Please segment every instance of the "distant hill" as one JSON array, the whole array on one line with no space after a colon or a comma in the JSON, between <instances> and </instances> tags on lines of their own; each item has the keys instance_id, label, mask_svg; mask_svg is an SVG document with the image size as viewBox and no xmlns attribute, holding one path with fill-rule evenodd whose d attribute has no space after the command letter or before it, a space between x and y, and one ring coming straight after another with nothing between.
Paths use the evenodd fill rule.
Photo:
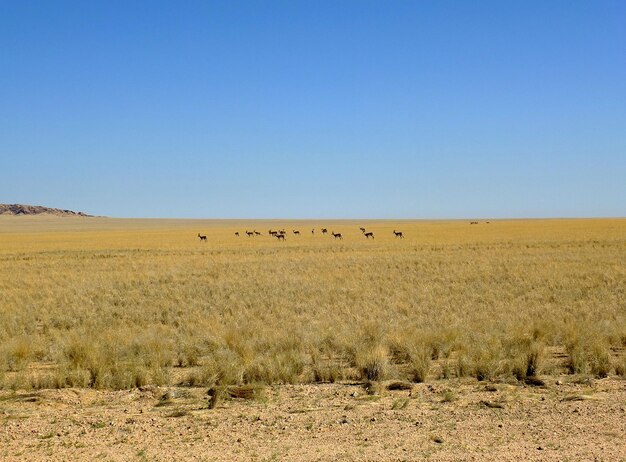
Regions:
<instances>
[{"instance_id":1,"label":"distant hill","mask_svg":"<svg viewBox=\"0 0 626 462\"><path fill-rule=\"evenodd\" d=\"M13 204L0 204L0 215L36 215L45 214L59 216L75 216L90 217L94 215L89 215L82 212L75 212L75 211L31 205Z\"/></svg>"}]
</instances>

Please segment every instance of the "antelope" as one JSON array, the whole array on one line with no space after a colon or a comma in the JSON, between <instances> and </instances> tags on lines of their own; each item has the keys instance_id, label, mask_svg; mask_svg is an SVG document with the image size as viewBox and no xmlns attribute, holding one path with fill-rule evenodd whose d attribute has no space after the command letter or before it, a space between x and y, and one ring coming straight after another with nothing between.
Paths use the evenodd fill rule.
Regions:
<instances>
[{"instance_id":1,"label":"antelope","mask_svg":"<svg viewBox=\"0 0 626 462\"><path fill-rule=\"evenodd\" d=\"M279 233L277 231L269 230L269 235L275 236Z\"/></svg>"},{"instance_id":2,"label":"antelope","mask_svg":"<svg viewBox=\"0 0 626 462\"><path fill-rule=\"evenodd\" d=\"M404 238L403 233L400 231L398 231L394 230L393 233L394 233L396 237L403 238Z\"/></svg>"},{"instance_id":3,"label":"antelope","mask_svg":"<svg viewBox=\"0 0 626 462\"><path fill-rule=\"evenodd\" d=\"M235 232L235 234L234 232L235 236L239 237L239 232Z\"/></svg>"},{"instance_id":4,"label":"antelope","mask_svg":"<svg viewBox=\"0 0 626 462\"><path fill-rule=\"evenodd\" d=\"M327 230L326 228L322 228L321 232L323 233L321 234L327 234Z\"/></svg>"},{"instance_id":5,"label":"antelope","mask_svg":"<svg viewBox=\"0 0 626 462\"><path fill-rule=\"evenodd\" d=\"M198 234L198 238L199 238L201 242L207 242L207 236L205 235L201 235L199 232Z\"/></svg>"},{"instance_id":6,"label":"antelope","mask_svg":"<svg viewBox=\"0 0 626 462\"><path fill-rule=\"evenodd\" d=\"M311 234L314 234L315 233L315 229L314 228L311 230Z\"/></svg>"},{"instance_id":7,"label":"antelope","mask_svg":"<svg viewBox=\"0 0 626 462\"><path fill-rule=\"evenodd\" d=\"M363 233L365 237L369 239L371 237L373 239L374 239L374 235L373 232L365 232Z\"/></svg>"},{"instance_id":8,"label":"antelope","mask_svg":"<svg viewBox=\"0 0 626 462\"><path fill-rule=\"evenodd\" d=\"M360 229L362 233L366 233L364 232L366 231L364 227L360 227L359 229Z\"/></svg>"},{"instance_id":9,"label":"antelope","mask_svg":"<svg viewBox=\"0 0 626 462\"><path fill-rule=\"evenodd\" d=\"M275 237L279 240L285 241L285 235L283 234L275 234Z\"/></svg>"},{"instance_id":10,"label":"antelope","mask_svg":"<svg viewBox=\"0 0 626 462\"><path fill-rule=\"evenodd\" d=\"M341 233L337 233L331 232L331 233L335 239L339 239L342 240L343 238L342 239L342 235Z\"/></svg>"},{"instance_id":11,"label":"antelope","mask_svg":"<svg viewBox=\"0 0 626 462\"><path fill-rule=\"evenodd\" d=\"M298 230L293 230L293 234L296 235L300 235L300 231Z\"/></svg>"},{"instance_id":12,"label":"antelope","mask_svg":"<svg viewBox=\"0 0 626 462\"><path fill-rule=\"evenodd\" d=\"M286 231L284 230L280 230L278 233L278 234L283 235L287 234L286 233Z\"/></svg>"},{"instance_id":13,"label":"antelope","mask_svg":"<svg viewBox=\"0 0 626 462\"><path fill-rule=\"evenodd\" d=\"M255 235L259 235L260 237L261 233L256 231L255 229L254 231L253 231Z\"/></svg>"},{"instance_id":14,"label":"antelope","mask_svg":"<svg viewBox=\"0 0 626 462\"><path fill-rule=\"evenodd\" d=\"M254 236L254 232L248 231L246 229L246 233L248 237L250 237Z\"/></svg>"},{"instance_id":15,"label":"antelope","mask_svg":"<svg viewBox=\"0 0 626 462\"><path fill-rule=\"evenodd\" d=\"M470 225L478 224L478 222L477 221L474 221L470 222Z\"/></svg>"}]
</instances>

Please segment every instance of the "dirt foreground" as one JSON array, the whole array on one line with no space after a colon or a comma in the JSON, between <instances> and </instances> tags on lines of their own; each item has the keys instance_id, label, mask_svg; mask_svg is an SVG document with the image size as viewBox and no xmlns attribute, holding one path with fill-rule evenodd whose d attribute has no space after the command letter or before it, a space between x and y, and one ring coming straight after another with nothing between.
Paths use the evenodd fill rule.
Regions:
<instances>
[{"instance_id":1,"label":"dirt foreground","mask_svg":"<svg viewBox=\"0 0 626 462\"><path fill-rule=\"evenodd\" d=\"M223 400L213 409L208 408L205 388L151 388L112 392L72 389L33 392L0 392L0 459L7 461L22 460L200 460L204 461L271 460L325 461L330 460L414 461L421 460L555 460L595 460L626 461L626 381L613 378L598 380L568 378L547 378L545 387L471 381L440 381L414 385L411 390L390 391L382 387L372 396L360 384L290 385L267 388L260 400Z\"/></svg>"}]
</instances>

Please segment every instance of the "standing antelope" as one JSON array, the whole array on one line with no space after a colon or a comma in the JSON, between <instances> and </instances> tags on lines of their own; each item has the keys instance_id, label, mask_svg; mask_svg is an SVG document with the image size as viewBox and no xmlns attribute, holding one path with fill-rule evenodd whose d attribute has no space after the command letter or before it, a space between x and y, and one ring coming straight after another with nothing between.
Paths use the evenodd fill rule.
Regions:
<instances>
[{"instance_id":1,"label":"standing antelope","mask_svg":"<svg viewBox=\"0 0 626 462\"><path fill-rule=\"evenodd\" d=\"M239 232L235 232L235 234L234 232L235 236L239 237Z\"/></svg>"},{"instance_id":2,"label":"standing antelope","mask_svg":"<svg viewBox=\"0 0 626 462\"><path fill-rule=\"evenodd\" d=\"M360 227L359 229L360 229L362 233L366 233L364 232L366 231L364 227Z\"/></svg>"},{"instance_id":3,"label":"standing antelope","mask_svg":"<svg viewBox=\"0 0 626 462\"><path fill-rule=\"evenodd\" d=\"M327 234L327 230L326 228L322 228L321 232L323 233L321 234L325 234L323 235Z\"/></svg>"},{"instance_id":4,"label":"standing antelope","mask_svg":"<svg viewBox=\"0 0 626 462\"><path fill-rule=\"evenodd\" d=\"M254 231L253 231L255 235L259 235L260 237L261 233L256 231L255 229Z\"/></svg>"},{"instance_id":5,"label":"standing antelope","mask_svg":"<svg viewBox=\"0 0 626 462\"><path fill-rule=\"evenodd\" d=\"M343 238L342 239L342 235L341 233L337 233L331 232L331 233L335 239L339 239L342 240Z\"/></svg>"},{"instance_id":6,"label":"standing antelope","mask_svg":"<svg viewBox=\"0 0 626 462\"><path fill-rule=\"evenodd\" d=\"M270 229L269 231L269 235L275 236L279 233L278 232Z\"/></svg>"},{"instance_id":7,"label":"standing antelope","mask_svg":"<svg viewBox=\"0 0 626 462\"><path fill-rule=\"evenodd\" d=\"M300 235L300 231L298 230L292 230L294 235Z\"/></svg>"},{"instance_id":8,"label":"standing antelope","mask_svg":"<svg viewBox=\"0 0 626 462\"><path fill-rule=\"evenodd\" d=\"M246 229L246 233L248 237L250 237L254 236L254 232L248 231Z\"/></svg>"},{"instance_id":9,"label":"standing antelope","mask_svg":"<svg viewBox=\"0 0 626 462\"><path fill-rule=\"evenodd\" d=\"M285 241L285 235L283 234L275 234L275 236L280 242L280 240Z\"/></svg>"},{"instance_id":10,"label":"standing antelope","mask_svg":"<svg viewBox=\"0 0 626 462\"><path fill-rule=\"evenodd\" d=\"M369 239L371 237L373 239L374 239L374 235L373 232L365 232L363 233L365 237Z\"/></svg>"},{"instance_id":11,"label":"standing antelope","mask_svg":"<svg viewBox=\"0 0 626 462\"><path fill-rule=\"evenodd\" d=\"M404 238L403 233L400 231L398 231L394 230L393 232L395 235L395 237Z\"/></svg>"},{"instance_id":12,"label":"standing antelope","mask_svg":"<svg viewBox=\"0 0 626 462\"><path fill-rule=\"evenodd\" d=\"M207 242L207 236L205 235L201 235L199 232L198 234L198 238L199 238L201 242Z\"/></svg>"}]
</instances>

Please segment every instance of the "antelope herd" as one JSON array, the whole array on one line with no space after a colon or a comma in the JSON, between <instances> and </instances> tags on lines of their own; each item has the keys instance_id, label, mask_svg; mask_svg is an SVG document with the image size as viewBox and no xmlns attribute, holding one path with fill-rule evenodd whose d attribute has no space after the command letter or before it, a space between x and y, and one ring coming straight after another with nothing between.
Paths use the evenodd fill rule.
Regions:
<instances>
[{"instance_id":1,"label":"antelope herd","mask_svg":"<svg viewBox=\"0 0 626 462\"><path fill-rule=\"evenodd\" d=\"M285 241L287 232L283 229L279 230L268 229L268 235L276 238L280 241ZM374 239L374 233L365 229L364 227L360 227L359 229L364 237L368 240L370 239ZM260 236L264 235L255 229L252 231L246 230L245 233L248 237ZM335 240L343 240L343 237L342 233L336 233L332 230L330 234L331 234ZM396 238L404 238L403 232L394 230L392 231ZM198 237L201 242L207 242L207 236L198 233ZM293 236L300 236L301 234L300 230L292 229ZM321 233L324 235L328 234L327 228L321 228ZM235 237L240 237L240 232L234 232ZM311 234L315 236L315 228L311 229Z\"/></svg>"},{"instance_id":2,"label":"antelope herd","mask_svg":"<svg viewBox=\"0 0 626 462\"><path fill-rule=\"evenodd\" d=\"M285 241L287 232L285 229L275 230L270 229L267 234L274 237L281 241ZM374 233L365 229L364 227L358 227L362 234L367 240L375 238ZM246 230L245 233L248 237L262 236L263 234L255 229L252 231ZM336 233L332 230L330 233L335 240L343 240L343 236L342 233ZM395 238L404 239L403 231L398 231L394 229L393 232ZM207 242L207 236L198 233L198 237L201 242ZM301 236L301 231L297 229L292 229L291 231L294 236ZM321 235L328 235L328 228L321 228ZM480 221L471 221L469 225L478 225ZM311 235L315 235L315 228L311 228ZM238 231L233 234L237 237L241 236L240 233ZM490 223L489 221L485 221L486 225Z\"/></svg>"}]
</instances>

